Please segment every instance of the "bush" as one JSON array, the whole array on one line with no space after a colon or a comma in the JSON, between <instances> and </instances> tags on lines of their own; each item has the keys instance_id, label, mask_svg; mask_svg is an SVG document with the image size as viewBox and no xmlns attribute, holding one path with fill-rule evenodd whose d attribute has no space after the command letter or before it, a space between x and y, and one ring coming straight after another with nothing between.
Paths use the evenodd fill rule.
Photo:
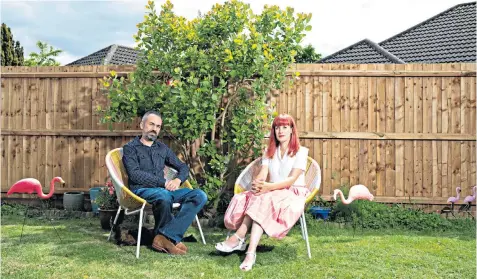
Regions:
<instances>
[{"instance_id":1,"label":"bush","mask_svg":"<svg viewBox=\"0 0 477 279\"><path fill-rule=\"evenodd\" d=\"M313 206L317 206L325 208L331 208L333 202L324 200L322 196L320 195L315 198L315 199L312 203Z\"/></svg>"},{"instance_id":2,"label":"bush","mask_svg":"<svg viewBox=\"0 0 477 279\"><path fill-rule=\"evenodd\" d=\"M475 226L473 220L467 219L446 219L435 213L426 213L421 210L406 208L399 204L389 206L384 204L362 200L358 200L349 205L345 205L340 202L332 210L330 219L333 221L343 222L350 222L355 226L365 228L377 229L394 228L420 231L431 230L436 230L440 231L460 229L467 230Z\"/></svg>"},{"instance_id":3,"label":"bush","mask_svg":"<svg viewBox=\"0 0 477 279\"><path fill-rule=\"evenodd\" d=\"M2 203L1 207L1 211L2 215L23 215L26 211L27 206L20 204L10 204Z\"/></svg>"}]
</instances>

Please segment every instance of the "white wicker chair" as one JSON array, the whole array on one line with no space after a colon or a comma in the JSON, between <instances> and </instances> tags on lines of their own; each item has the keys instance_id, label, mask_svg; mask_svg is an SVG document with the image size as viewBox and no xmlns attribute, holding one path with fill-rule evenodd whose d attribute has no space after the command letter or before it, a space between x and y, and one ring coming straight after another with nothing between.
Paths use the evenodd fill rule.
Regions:
<instances>
[{"instance_id":1,"label":"white wicker chair","mask_svg":"<svg viewBox=\"0 0 477 279\"><path fill-rule=\"evenodd\" d=\"M305 173L305 182L310 192L306 198L305 207L311 202L318 193L321 183L321 172L320 168L318 164L315 160L308 156L307 161L307 165ZM241 173L237 179L235 183L234 189L234 193L237 194L245 191L250 190L252 181L254 177L258 174L261 168L261 164L262 158L258 158L248 165ZM311 254L306 223L305 214L305 210L300 218L302 237L306 243L308 255L311 260Z\"/></svg>"},{"instance_id":2,"label":"white wicker chair","mask_svg":"<svg viewBox=\"0 0 477 279\"><path fill-rule=\"evenodd\" d=\"M123 164L122 159L123 152L122 148L117 148L110 151L106 156L106 165L117 195L119 207L108 238L109 241L121 210L125 210L125 214L128 215L139 214L139 226L137 244L136 257L139 258L139 253L144 209L147 203L145 200L131 192L128 187L128 176ZM171 180L176 176L177 171L166 166L164 173L166 180ZM206 244L205 240L198 217L196 216L197 225L200 232L203 244ZM192 189L191 185L187 180L182 184L188 188ZM179 203L174 203L172 208L177 208L181 206Z\"/></svg>"}]
</instances>

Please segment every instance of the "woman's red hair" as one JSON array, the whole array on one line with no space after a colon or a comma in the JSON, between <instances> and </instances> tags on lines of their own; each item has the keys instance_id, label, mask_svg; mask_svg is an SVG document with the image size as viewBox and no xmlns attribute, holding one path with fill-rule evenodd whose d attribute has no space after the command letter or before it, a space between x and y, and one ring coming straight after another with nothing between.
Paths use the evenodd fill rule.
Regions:
<instances>
[{"instance_id":1,"label":"woman's red hair","mask_svg":"<svg viewBox=\"0 0 477 279\"><path fill-rule=\"evenodd\" d=\"M274 155L279 144L279 142L276 137L275 132L275 127L284 126L290 126L292 130L290 141L288 145L288 154L291 158L297 153L300 146L299 139L297 133L296 125L294 119L290 115L286 114L279 114L274 120L271 128L268 147L266 153L266 157L272 159Z\"/></svg>"}]
</instances>

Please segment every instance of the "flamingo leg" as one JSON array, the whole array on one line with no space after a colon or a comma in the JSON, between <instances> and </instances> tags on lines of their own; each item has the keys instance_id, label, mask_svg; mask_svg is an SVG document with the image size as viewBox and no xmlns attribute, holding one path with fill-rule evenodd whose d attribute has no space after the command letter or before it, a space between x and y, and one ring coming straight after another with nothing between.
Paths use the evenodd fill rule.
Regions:
<instances>
[{"instance_id":1,"label":"flamingo leg","mask_svg":"<svg viewBox=\"0 0 477 279\"><path fill-rule=\"evenodd\" d=\"M24 227L26 220L27 215L29 208L29 204L28 204L24 214L24 219L21 232L20 243L22 242L22 238L24 229Z\"/></svg>"},{"instance_id":2,"label":"flamingo leg","mask_svg":"<svg viewBox=\"0 0 477 279\"><path fill-rule=\"evenodd\" d=\"M450 212L455 219L456 217L454 213L454 203L451 203L451 211Z\"/></svg>"},{"instance_id":3,"label":"flamingo leg","mask_svg":"<svg viewBox=\"0 0 477 279\"><path fill-rule=\"evenodd\" d=\"M472 217L472 219L475 219L474 214L473 216L472 206L470 202L466 207L465 210L466 213Z\"/></svg>"},{"instance_id":4,"label":"flamingo leg","mask_svg":"<svg viewBox=\"0 0 477 279\"><path fill-rule=\"evenodd\" d=\"M60 236L58 232L59 231L57 231L55 226L50 218L46 218L50 221L50 223L53 227L57 235L60 240L60 243L62 241Z\"/></svg>"},{"instance_id":5,"label":"flamingo leg","mask_svg":"<svg viewBox=\"0 0 477 279\"><path fill-rule=\"evenodd\" d=\"M24 215L24 218L21 232L20 243L22 242L23 233L24 229L24 226L26 222L26 217L27 219L28 212L30 208L32 199L30 199L30 201L27 205ZM52 221L50 218L46 217L50 222L50 223L53 227L57 235L60 240L60 242L62 241L61 238ZM44 215L44 212L41 212L42 215Z\"/></svg>"}]
</instances>

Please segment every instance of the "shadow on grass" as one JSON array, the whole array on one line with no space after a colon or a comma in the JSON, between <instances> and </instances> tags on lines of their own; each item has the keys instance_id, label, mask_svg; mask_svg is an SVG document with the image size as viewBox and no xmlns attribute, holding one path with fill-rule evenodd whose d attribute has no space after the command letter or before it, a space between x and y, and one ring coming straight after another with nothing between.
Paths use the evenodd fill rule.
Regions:
<instances>
[{"instance_id":1,"label":"shadow on grass","mask_svg":"<svg viewBox=\"0 0 477 279\"><path fill-rule=\"evenodd\" d=\"M220 256L225 257L236 254L237 255L241 256L245 256L247 250L241 251L234 251L230 253L221 252L214 249L215 250L211 252L207 255L214 256ZM258 245L256 250L257 254L262 253L266 253L270 252L274 250L275 246L267 245ZM247 244L247 248L248 250L248 246Z\"/></svg>"}]
</instances>

